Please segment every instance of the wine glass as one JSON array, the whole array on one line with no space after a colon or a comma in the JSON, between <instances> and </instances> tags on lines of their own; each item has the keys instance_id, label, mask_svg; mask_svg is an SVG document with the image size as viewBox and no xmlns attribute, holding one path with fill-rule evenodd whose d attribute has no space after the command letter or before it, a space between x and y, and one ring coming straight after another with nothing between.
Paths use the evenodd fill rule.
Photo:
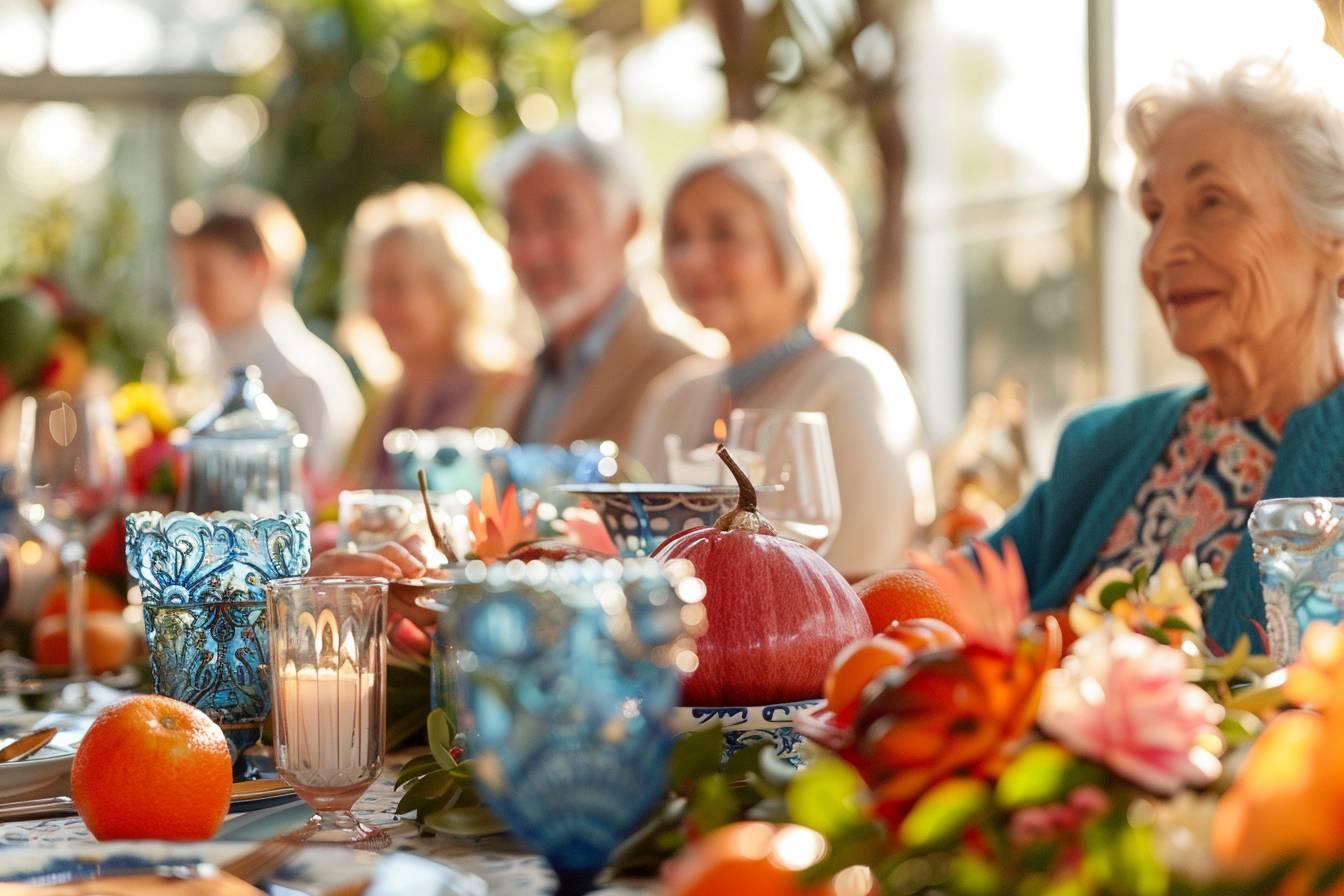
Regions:
<instances>
[{"instance_id":1,"label":"wine glass","mask_svg":"<svg viewBox=\"0 0 1344 896\"><path fill-rule=\"evenodd\" d=\"M755 484L774 484L782 487L775 491L761 490L758 494L758 508L781 535L823 554L833 541L841 521L840 495L827 419L821 412L792 412L769 409L735 409L731 412L727 445L743 469L758 471L764 480Z\"/></svg>"},{"instance_id":2,"label":"wine glass","mask_svg":"<svg viewBox=\"0 0 1344 896\"><path fill-rule=\"evenodd\" d=\"M66 609L69 644L69 670L71 679L82 686L77 701L85 702L88 696L82 685L90 677L83 635L86 598L85 566L88 542L102 531L118 511L125 470L109 403L100 398L75 398L65 391L41 396L27 396L22 400L15 474L17 511L41 541L57 552L68 580Z\"/></svg>"}]
</instances>

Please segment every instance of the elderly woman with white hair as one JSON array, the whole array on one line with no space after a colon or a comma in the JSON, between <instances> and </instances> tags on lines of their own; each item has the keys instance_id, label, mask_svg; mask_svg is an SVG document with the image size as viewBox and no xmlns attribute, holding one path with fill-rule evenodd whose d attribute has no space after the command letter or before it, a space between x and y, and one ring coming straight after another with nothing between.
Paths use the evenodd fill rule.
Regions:
<instances>
[{"instance_id":1,"label":"elderly woman with white hair","mask_svg":"<svg viewBox=\"0 0 1344 896\"><path fill-rule=\"evenodd\" d=\"M1322 94L1304 88L1285 62L1249 61L1214 79L1189 78L1182 86L1145 89L1127 107L1127 137L1137 156L1135 199L1151 228L1138 265L1176 349L1202 366L1208 383L1090 409L1071 421L1061 436L1052 477L1038 486L991 541L1013 540L1023 557L1035 609L1061 608L1108 567L1133 568L1194 556L1228 581L1205 610L1206 631L1215 642L1229 648L1242 632L1283 659L1294 655L1312 607L1265 605L1245 525L1256 502L1263 498L1344 494L1344 467L1339 446L1344 436L1344 371L1333 330L1344 273L1344 114Z\"/></svg>"},{"instance_id":2,"label":"elderly woman with white hair","mask_svg":"<svg viewBox=\"0 0 1344 896\"><path fill-rule=\"evenodd\" d=\"M786 135L741 124L676 178L666 201L662 236L664 267L673 295L705 326L722 332L730 348L727 362L686 361L664 374L650 390L649 409L637 425L633 450L658 476L666 473L664 437L674 433L688 446L709 441L715 419L725 414L725 398L733 407L822 412L827 416L839 482L842 522L826 556L841 572L855 576L881 568L905 552L914 529L909 457L922 446L922 428L913 398L896 360L878 344L834 327L854 299L858 279L856 226L848 203L837 183L812 153Z\"/></svg>"},{"instance_id":3,"label":"elderly woman with white hair","mask_svg":"<svg viewBox=\"0 0 1344 896\"><path fill-rule=\"evenodd\" d=\"M473 210L457 194L443 186L413 183L367 199L358 209L350 231L344 271L352 316L371 318L381 343L370 350L367 339L349 339L370 381L382 381L384 392L372 403L347 465L349 476L376 487L400 486L382 445L385 434L396 428L425 429L487 425L497 416L497 405L512 383L518 381L537 339L535 322L519 303L506 252L484 229ZM361 331L346 325L346 335Z\"/></svg>"}]
</instances>

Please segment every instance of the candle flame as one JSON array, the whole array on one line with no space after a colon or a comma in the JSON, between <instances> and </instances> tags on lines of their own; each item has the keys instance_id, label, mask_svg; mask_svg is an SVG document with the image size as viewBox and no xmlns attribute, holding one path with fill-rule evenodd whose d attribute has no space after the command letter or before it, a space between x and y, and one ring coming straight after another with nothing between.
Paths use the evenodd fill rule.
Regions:
<instances>
[{"instance_id":1,"label":"candle flame","mask_svg":"<svg viewBox=\"0 0 1344 896\"><path fill-rule=\"evenodd\" d=\"M723 418L719 417L715 421L713 425L713 433L714 439L718 442L725 442L727 435L727 425Z\"/></svg>"}]
</instances>

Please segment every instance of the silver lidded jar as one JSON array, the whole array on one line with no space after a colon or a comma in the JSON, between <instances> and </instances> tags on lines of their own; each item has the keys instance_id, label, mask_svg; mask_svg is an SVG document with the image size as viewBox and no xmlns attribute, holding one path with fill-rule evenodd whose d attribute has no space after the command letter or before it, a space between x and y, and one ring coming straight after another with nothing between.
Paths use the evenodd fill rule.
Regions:
<instances>
[{"instance_id":1,"label":"silver lidded jar","mask_svg":"<svg viewBox=\"0 0 1344 896\"><path fill-rule=\"evenodd\" d=\"M278 406L265 392L258 367L250 366L232 372L221 401L189 420L177 447L187 456L187 471L177 498L177 509L195 513L234 510L265 516L304 509L302 466L308 438L300 431L294 415Z\"/></svg>"}]
</instances>

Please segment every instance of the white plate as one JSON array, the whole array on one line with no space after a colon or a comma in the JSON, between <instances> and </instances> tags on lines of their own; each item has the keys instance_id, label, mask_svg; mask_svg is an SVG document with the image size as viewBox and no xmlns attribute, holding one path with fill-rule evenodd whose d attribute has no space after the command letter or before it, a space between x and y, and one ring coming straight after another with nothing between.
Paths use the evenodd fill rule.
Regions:
<instances>
[{"instance_id":1,"label":"white plate","mask_svg":"<svg viewBox=\"0 0 1344 896\"><path fill-rule=\"evenodd\" d=\"M355 887L368 880L367 896L385 896L395 893L414 893L426 896L485 896L488 890L483 879L443 864L403 853L375 854L337 846L317 846L300 848L281 869L262 884L274 893L299 893L315 896ZM0 850L0 881L21 883L43 875L76 871L92 876L100 865L107 870L147 867L163 864L206 862L222 865L254 848L257 844L208 842L179 844L148 841L127 841L118 843L54 845L50 847L19 847Z\"/></svg>"},{"instance_id":2,"label":"white plate","mask_svg":"<svg viewBox=\"0 0 1344 896\"><path fill-rule=\"evenodd\" d=\"M53 786L69 771L76 751L72 746L60 745L53 742L26 759L0 763L0 799L26 794Z\"/></svg>"},{"instance_id":3,"label":"white plate","mask_svg":"<svg viewBox=\"0 0 1344 896\"><path fill-rule=\"evenodd\" d=\"M46 727L57 727L57 733L51 743L32 756L25 759L0 764L0 801L21 795L37 794L42 791L49 791L69 772L77 744L92 721L90 717L57 713L19 712L0 715L0 742L5 742L24 733Z\"/></svg>"}]
</instances>

